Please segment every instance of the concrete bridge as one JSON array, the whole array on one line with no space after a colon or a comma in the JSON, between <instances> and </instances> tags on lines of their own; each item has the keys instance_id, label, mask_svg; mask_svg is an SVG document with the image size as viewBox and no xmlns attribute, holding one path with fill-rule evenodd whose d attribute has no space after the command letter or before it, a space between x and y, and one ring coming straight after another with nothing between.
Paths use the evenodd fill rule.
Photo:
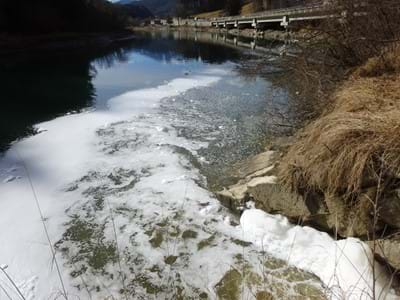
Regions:
<instances>
[{"instance_id":1,"label":"concrete bridge","mask_svg":"<svg viewBox=\"0 0 400 300\"><path fill-rule=\"evenodd\" d=\"M337 16L337 13L330 11L326 5L321 4L312 5L295 7L265 11L259 13L243 16L237 16L216 18L212 19L210 25L219 28L231 29L235 28L239 29L244 28L254 28L254 29L277 26L287 27L291 22L319 20L332 17Z\"/></svg>"},{"instance_id":2,"label":"concrete bridge","mask_svg":"<svg viewBox=\"0 0 400 300\"><path fill-rule=\"evenodd\" d=\"M160 21L160 23L178 27L183 26L203 28L206 27L213 27L227 29L239 29L250 28L257 29L278 28L282 26L286 28L292 23L299 22L309 22L321 20L329 18L336 18L343 20L349 17L355 17L365 15L364 8L365 4L363 0L360 0L359 4L356 7L358 12L353 12L354 15L350 16L344 8L337 7L334 9L329 5L323 4L324 1L319 1L315 4L310 4L301 6L263 11L258 13L242 16L234 16L214 18L209 18L205 19L201 18L191 18L185 19L177 18L173 18L171 23L167 24L166 19L164 22Z\"/></svg>"}]
</instances>

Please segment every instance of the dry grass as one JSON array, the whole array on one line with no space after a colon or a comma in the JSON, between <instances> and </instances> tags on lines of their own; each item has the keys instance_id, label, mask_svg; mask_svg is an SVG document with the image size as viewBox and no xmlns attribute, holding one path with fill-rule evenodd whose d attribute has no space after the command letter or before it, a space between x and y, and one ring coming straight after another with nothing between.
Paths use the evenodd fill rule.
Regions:
<instances>
[{"instance_id":1,"label":"dry grass","mask_svg":"<svg viewBox=\"0 0 400 300\"><path fill-rule=\"evenodd\" d=\"M215 10L217 11L206 12L194 15L193 17L202 18L216 18L224 16L226 14L224 10ZM240 15L244 16L247 15L252 14L256 12L256 10L255 6L253 2L251 2L243 5L241 9Z\"/></svg>"},{"instance_id":2,"label":"dry grass","mask_svg":"<svg viewBox=\"0 0 400 300\"><path fill-rule=\"evenodd\" d=\"M194 17L201 18L216 18L224 16L225 14L224 10L215 10L217 11L206 12L195 15L194 16Z\"/></svg>"},{"instance_id":3,"label":"dry grass","mask_svg":"<svg viewBox=\"0 0 400 300\"><path fill-rule=\"evenodd\" d=\"M400 177L400 75L396 74L380 76L388 73L387 69L377 77L361 77L360 69L370 68L371 63L369 60L364 66L355 72L354 76L340 89L334 94L332 104L320 117L299 133L297 142L291 146L283 160L280 173L283 183L288 187L300 193L304 193L311 190L332 194L352 196L358 194L364 188L377 185L379 180L382 185ZM393 51L384 54L395 61L400 61ZM377 65L383 62L380 58Z\"/></svg>"},{"instance_id":4,"label":"dry grass","mask_svg":"<svg viewBox=\"0 0 400 300\"><path fill-rule=\"evenodd\" d=\"M395 44L389 49L385 49L379 57L373 57L368 60L365 64L356 71L356 74L362 77L371 77L384 75L384 74L400 72L400 44Z\"/></svg>"},{"instance_id":5,"label":"dry grass","mask_svg":"<svg viewBox=\"0 0 400 300\"><path fill-rule=\"evenodd\" d=\"M256 8L253 2L246 4L242 6L241 13L240 13L242 16L252 14L256 12Z\"/></svg>"},{"instance_id":6,"label":"dry grass","mask_svg":"<svg viewBox=\"0 0 400 300\"><path fill-rule=\"evenodd\" d=\"M392 177L400 171L400 140L398 136L400 132L400 111L395 111L378 114L366 112L358 113L334 113L321 118L306 129L298 142L292 146L287 155L282 168L282 178L286 184L298 191L303 191L310 188L329 193L346 193L351 194L359 192L365 187L375 185L377 176L383 169L387 176Z\"/></svg>"}]
</instances>

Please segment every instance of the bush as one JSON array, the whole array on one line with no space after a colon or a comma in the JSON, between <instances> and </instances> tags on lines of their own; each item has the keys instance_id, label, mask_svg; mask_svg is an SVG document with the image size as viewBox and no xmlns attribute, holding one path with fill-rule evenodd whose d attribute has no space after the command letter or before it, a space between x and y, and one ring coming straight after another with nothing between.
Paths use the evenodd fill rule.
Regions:
<instances>
[{"instance_id":1,"label":"bush","mask_svg":"<svg viewBox=\"0 0 400 300\"><path fill-rule=\"evenodd\" d=\"M389 44L400 40L400 2L396 0L382 0L378 1L374 0L335 0L330 2L328 8L337 13L340 13L340 17L335 21L328 19L318 28L322 33L328 37L328 46L331 56L346 65L351 66L361 65L366 62L369 58L381 55L382 50Z\"/></svg>"}]
</instances>

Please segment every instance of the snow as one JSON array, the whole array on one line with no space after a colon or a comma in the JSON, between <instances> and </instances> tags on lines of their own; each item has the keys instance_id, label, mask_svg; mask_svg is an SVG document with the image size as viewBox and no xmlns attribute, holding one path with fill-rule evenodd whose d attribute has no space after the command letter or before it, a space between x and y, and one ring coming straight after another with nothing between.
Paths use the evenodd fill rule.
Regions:
<instances>
[{"instance_id":1,"label":"snow","mask_svg":"<svg viewBox=\"0 0 400 300\"><path fill-rule=\"evenodd\" d=\"M332 299L372 299L373 277L371 262L374 260L371 251L366 244L355 238L350 238L336 241L327 234L306 226L304 227L292 225L285 217L278 215L271 215L257 209L249 209L244 212L240 220L240 228L243 232L244 239L254 243L264 250L298 268L312 273L319 277L328 289ZM387 289L387 285L390 281L380 265L376 264L376 299L393 299L398 298Z\"/></svg>"}]
</instances>

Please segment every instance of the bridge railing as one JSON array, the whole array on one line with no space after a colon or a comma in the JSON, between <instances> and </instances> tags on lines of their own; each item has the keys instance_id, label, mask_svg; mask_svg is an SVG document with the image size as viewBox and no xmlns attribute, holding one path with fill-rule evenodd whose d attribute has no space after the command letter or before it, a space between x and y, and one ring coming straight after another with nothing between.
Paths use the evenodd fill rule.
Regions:
<instances>
[{"instance_id":1,"label":"bridge railing","mask_svg":"<svg viewBox=\"0 0 400 300\"><path fill-rule=\"evenodd\" d=\"M300 14L319 13L326 12L329 10L327 6L323 4L319 3L317 4L313 4L298 6L282 9L277 9L264 11L243 16L238 15L234 16L214 18L211 19L212 22L226 22L240 20L244 20L258 18L262 18L279 16L288 15L296 15Z\"/></svg>"}]
</instances>

